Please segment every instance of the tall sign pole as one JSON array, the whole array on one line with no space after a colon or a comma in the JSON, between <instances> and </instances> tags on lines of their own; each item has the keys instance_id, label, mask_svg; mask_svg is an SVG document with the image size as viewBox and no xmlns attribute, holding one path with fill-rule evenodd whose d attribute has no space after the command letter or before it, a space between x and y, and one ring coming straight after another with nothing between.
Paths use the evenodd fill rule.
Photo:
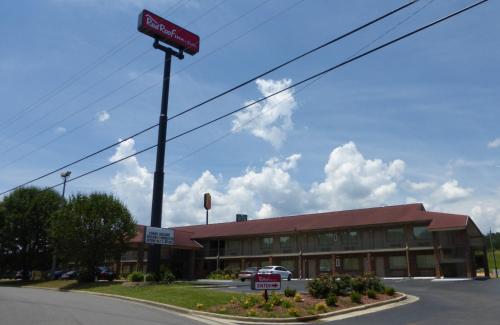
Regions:
<instances>
[{"instance_id":1,"label":"tall sign pole","mask_svg":"<svg viewBox=\"0 0 500 325\"><path fill-rule=\"evenodd\" d=\"M162 219L162 209L164 178L164 169L168 112L168 104L172 55L181 60L184 58L184 52L194 56L199 50L199 37L196 35L169 21L147 10L143 10L139 16L138 27L139 31L155 39L153 47L164 52L165 56L161 108L159 122L156 163L153 188L151 216L151 227L161 227ZM161 246L158 244L150 244L148 250L148 258L147 269L148 273L158 274L160 269L160 260ZM160 42L165 43L177 49L177 51L169 47L164 46Z\"/></svg>"}]
</instances>

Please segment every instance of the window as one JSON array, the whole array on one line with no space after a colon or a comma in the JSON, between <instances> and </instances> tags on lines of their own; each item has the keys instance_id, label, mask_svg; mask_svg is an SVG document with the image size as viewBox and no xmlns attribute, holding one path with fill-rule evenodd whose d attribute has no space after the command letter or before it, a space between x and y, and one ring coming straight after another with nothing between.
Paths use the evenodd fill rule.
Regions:
<instances>
[{"instance_id":1,"label":"window","mask_svg":"<svg viewBox=\"0 0 500 325\"><path fill-rule=\"evenodd\" d=\"M293 272L295 271L295 261L293 260L281 260L280 264L285 268L290 271Z\"/></svg>"},{"instance_id":2,"label":"window","mask_svg":"<svg viewBox=\"0 0 500 325\"><path fill-rule=\"evenodd\" d=\"M407 263L406 256L390 256L389 259L389 268L392 269L406 269L407 265Z\"/></svg>"},{"instance_id":3,"label":"window","mask_svg":"<svg viewBox=\"0 0 500 325\"><path fill-rule=\"evenodd\" d=\"M283 248L290 248L291 244L291 238L288 236L284 236L280 237L280 247Z\"/></svg>"},{"instance_id":4,"label":"window","mask_svg":"<svg viewBox=\"0 0 500 325\"><path fill-rule=\"evenodd\" d=\"M261 239L261 248L266 249L272 248L273 246L273 237L265 237Z\"/></svg>"},{"instance_id":5,"label":"window","mask_svg":"<svg viewBox=\"0 0 500 325\"><path fill-rule=\"evenodd\" d=\"M386 230L386 237L388 241L400 241L404 240L404 229L402 228L392 228Z\"/></svg>"},{"instance_id":6,"label":"window","mask_svg":"<svg viewBox=\"0 0 500 325\"><path fill-rule=\"evenodd\" d=\"M226 243L226 244L229 250L230 249L238 249L239 247L239 241L235 240L228 240Z\"/></svg>"},{"instance_id":7,"label":"window","mask_svg":"<svg viewBox=\"0 0 500 325\"><path fill-rule=\"evenodd\" d=\"M320 259L319 262L319 268L320 272L331 272L331 259Z\"/></svg>"},{"instance_id":8,"label":"window","mask_svg":"<svg viewBox=\"0 0 500 325\"><path fill-rule=\"evenodd\" d=\"M417 254L416 259L417 268L423 269L426 268L434 268L435 266L435 260L433 255L418 255Z\"/></svg>"},{"instance_id":9,"label":"window","mask_svg":"<svg viewBox=\"0 0 500 325\"><path fill-rule=\"evenodd\" d=\"M322 246L329 246L333 244L334 238L334 234L332 233L322 233L318 235L319 241L319 245Z\"/></svg>"},{"instance_id":10,"label":"window","mask_svg":"<svg viewBox=\"0 0 500 325\"><path fill-rule=\"evenodd\" d=\"M356 231L350 231L348 234L349 242L354 243L352 242L357 242L359 238L359 233Z\"/></svg>"},{"instance_id":11,"label":"window","mask_svg":"<svg viewBox=\"0 0 500 325\"><path fill-rule=\"evenodd\" d=\"M430 240L431 238L431 234L428 230L426 226L417 226L413 227L413 235L415 239L420 240Z\"/></svg>"},{"instance_id":12,"label":"window","mask_svg":"<svg viewBox=\"0 0 500 325\"><path fill-rule=\"evenodd\" d=\"M342 267L341 266L341 262L339 258L336 258L335 261L335 266L338 268Z\"/></svg>"},{"instance_id":13,"label":"window","mask_svg":"<svg viewBox=\"0 0 500 325\"><path fill-rule=\"evenodd\" d=\"M357 258L344 258L344 270L359 270L359 259Z\"/></svg>"}]
</instances>

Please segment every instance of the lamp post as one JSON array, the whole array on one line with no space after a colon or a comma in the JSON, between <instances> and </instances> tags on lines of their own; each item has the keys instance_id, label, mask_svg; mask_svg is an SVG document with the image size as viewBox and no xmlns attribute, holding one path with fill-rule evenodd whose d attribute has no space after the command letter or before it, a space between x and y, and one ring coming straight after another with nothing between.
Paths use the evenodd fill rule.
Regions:
<instances>
[{"instance_id":1,"label":"lamp post","mask_svg":"<svg viewBox=\"0 0 500 325\"><path fill-rule=\"evenodd\" d=\"M67 179L71 174L71 171L64 171L66 172L63 172L59 175L63 178L63 182L62 197L64 201L65 195L65 191ZM51 279L55 280L54 279L55 277L56 261L57 260L55 248L54 251L52 258L51 273Z\"/></svg>"}]
</instances>

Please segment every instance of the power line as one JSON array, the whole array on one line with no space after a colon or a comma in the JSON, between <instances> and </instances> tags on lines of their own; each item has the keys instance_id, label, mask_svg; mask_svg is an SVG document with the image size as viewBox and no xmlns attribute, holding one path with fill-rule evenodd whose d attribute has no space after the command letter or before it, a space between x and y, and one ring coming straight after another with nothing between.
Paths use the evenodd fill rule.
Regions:
<instances>
[{"instance_id":1,"label":"power line","mask_svg":"<svg viewBox=\"0 0 500 325\"><path fill-rule=\"evenodd\" d=\"M33 138L41 135L83 111L91 107L115 93L119 91L138 79L162 65L164 63L158 63L114 89L98 98L90 103L73 112L65 117L52 124L48 127L43 129L37 133L28 137L21 142L14 144L3 151L0 154L3 155L29 142ZM174 74L177 74L189 68L198 63L222 48L226 47L231 43L247 34L248 32L260 27L277 16L276 14L263 23L262 23L240 35L234 39L190 64ZM244 17L271 0L264 0L263 2L247 11L235 19L224 25L224 28ZM139 94L143 94L161 83L156 83L142 90ZM211 37L222 30L221 27L204 38L207 39ZM282 13L304 1L305 0L300 0L285 9ZM24 128L19 131L21 132L27 128ZM138 97L134 95L133 98ZM123 103L129 102L127 100ZM39 123L39 120L35 122Z\"/></svg>"},{"instance_id":2,"label":"power line","mask_svg":"<svg viewBox=\"0 0 500 325\"><path fill-rule=\"evenodd\" d=\"M58 86L36 100L11 118L6 120L3 124L0 125L0 128L8 127L20 119L25 114L33 110L57 95L88 74L109 58L127 46L140 36L135 35L126 39L113 47L105 53L63 82ZM169 10L165 14L170 15L180 7L181 3L187 0L179 0L175 5L171 6Z\"/></svg>"},{"instance_id":3,"label":"power line","mask_svg":"<svg viewBox=\"0 0 500 325\"><path fill-rule=\"evenodd\" d=\"M267 96L261 98L253 102L215 118L196 127L192 128L166 140L166 142L169 142L186 135L236 113L265 100L275 96L285 91L297 86L313 80L332 71L382 49L400 41L429 28L469 10L488 1L489 0L482 0L450 14L412 31L367 51L353 57L333 66L280 90ZM159 144L154 144L135 153L119 159L75 177L68 181L74 181L130 158L138 155L156 147ZM62 182L46 189L51 189L63 184ZM16 188L0 193L1 196L13 190Z\"/></svg>"},{"instance_id":4,"label":"power line","mask_svg":"<svg viewBox=\"0 0 500 325\"><path fill-rule=\"evenodd\" d=\"M418 0L401 6L358 27L318 46L311 50L305 52L286 62L268 70L234 87L208 99L177 114L168 119L171 120L210 102L246 85L253 81L281 68L329 45L339 41L393 14L402 10L412 4L417 2ZM55 173L76 163L77 162L73 162L46 174L43 176L45 177ZM108 149L121 143L124 141L120 141L104 148ZM37 178L37 179L26 182L21 186L29 184L41 178ZM157 123L145 129L145 131L155 127L159 124ZM1 167L0 168L4 168L14 162L10 162L10 163ZM132 96L137 98L141 93ZM32 152L20 158L23 158L32 153ZM130 136L125 139L134 138ZM119 103L115 108L121 105ZM100 150L97 152L101 152L105 150ZM94 119L90 119L87 123ZM73 130L69 132L74 132L74 128ZM141 134L141 130L138 134ZM52 143L56 141L53 140ZM81 160L76 161L80 162Z\"/></svg>"}]
</instances>

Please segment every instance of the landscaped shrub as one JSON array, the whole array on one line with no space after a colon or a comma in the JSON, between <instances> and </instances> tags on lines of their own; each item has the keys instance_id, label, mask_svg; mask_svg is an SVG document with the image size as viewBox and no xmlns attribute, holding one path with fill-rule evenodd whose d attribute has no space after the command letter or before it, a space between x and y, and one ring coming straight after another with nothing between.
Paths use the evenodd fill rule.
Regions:
<instances>
[{"instance_id":1,"label":"landscaped shrub","mask_svg":"<svg viewBox=\"0 0 500 325\"><path fill-rule=\"evenodd\" d=\"M300 293L296 293L294 297L294 301L296 302L300 302L304 300L303 299Z\"/></svg>"},{"instance_id":2,"label":"landscaped shrub","mask_svg":"<svg viewBox=\"0 0 500 325\"><path fill-rule=\"evenodd\" d=\"M369 274L365 274L364 277L366 280L366 289L371 289L379 293L383 293L384 291L384 286L381 280L373 274L371 273L367 273Z\"/></svg>"},{"instance_id":3,"label":"landscaped shrub","mask_svg":"<svg viewBox=\"0 0 500 325\"><path fill-rule=\"evenodd\" d=\"M376 299L377 295L375 290L371 289L367 290L367 296L372 299Z\"/></svg>"},{"instance_id":4,"label":"landscaped shrub","mask_svg":"<svg viewBox=\"0 0 500 325\"><path fill-rule=\"evenodd\" d=\"M204 309L205 305L204 307L204 304L198 303L197 302L196 307L199 311L200 310Z\"/></svg>"},{"instance_id":5,"label":"landscaped shrub","mask_svg":"<svg viewBox=\"0 0 500 325\"><path fill-rule=\"evenodd\" d=\"M292 307L293 307L293 303L288 300L284 300L281 302L281 306L284 308L288 309Z\"/></svg>"},{"instance_id":6,"label":"landscaped shrub","mask_svg":"<svg viewBox=\"0 0 500 325\"><path fill-rule=\"evenodd\" d=\"M234 272L230 269L225 269L223 270L218 270L214 271L208 275L207 279L222 280L231 280L236 279L237 275L237 273L232 273Z\"/></svg>"},{"instance_id":7,"label":"landscaped shrub","mask_svg":"<svg viewBox=\"0 0 500 325\"><path fill-rule=\"evenodd\" d=\"M280 306L283 300L279 295L273 293L269 298L269 302L273 305L276 306Z\"/></svg>"},{"instance_id":8,"label":"landscaped shrub","mask_svg":"<svg viewBox=\"0 0 500 325\"><path fill-rule=\"evenodd\" d=\"M144 280L148 282L152 282L156 281L156 279L155 275L151 273L148 273L144 275Z\"/></svg>"},{"instance_id":9,"label":"landscaped shrub","mask_svg":"<svg viewBox=\"0 0 500 325\"><path fill-rule=\"evenodd\" d=\"M285 287L284 293L286 297L294 297L296 293L296 289L291 288L287 287L286 289Z\"/></svg>"},{"instance_id":10,"label":"landscaped shrub","mask_svg":"<svg viewBox=\"0 0 500 325\"><path fill-rule=\"evenodd\" d=\"M334 292L337 295L346 296L350 294L352 290L351 284L352 278L351 276L347 274L342 274L344 275L333 275L335 283Z\"/></svg>"},{"instance_id":11,"label":"landscaped shrub","mask_svg":"<svg viewBox=\"0 0 500 325\"><path fill-rule=\"evenodd\" d=\"M295 308L289 308L288 310L288 314L293 317L297 317L300 316L299 311Z\"/></svg>"},{"instance_id":12,"label":"landscaped shrub","mask_svg":"<svg viewBox=\"0 0 500 325\"><path fill-rule=\"evenodd\" d=\"M392 296L396 293L395 292L394 288L390 287L386 287L385 289L385 293L390 296Z\"/></svg>"},{"instance_id":13,"label":"landscaped shrub","mask_svg":"<svg viewBox=\"0 0 500 325\"><path fill-rule=\"evenodd\" d=\"M329 293L325 300L325 301L328 306L335 306L338 300L337 296L333 293Z\"/></svg>"},{"instance_id":14,"label":"landscaped shrub","mask_svg":"<svg viewBox=\"0 0 500 325\"><path fill-rule=\"evenodd\" d=\"M135 282L140 282L144 281L144 275L143 273L138 271L134 271L128 275L128 281Z\"/></svg>"},{"instance_id":15,"label":"landscaped shrub","mask_svg":"<svg viewBox=\"0 0 500 325\"><path fill-rule=\"evenodd\" d=\"M315 311L319 313L323 313L327 311L327 305L325 303L321 302L319 303L317 303L314 308L315 308Z\"/></svg>"},{"instance_id":16,"label":"landscaped shrub","mask_svg":"<svg viewBox=\"0 0 500 325\"><path fill-rule=\"evenodd\" d=\"M263 298L259 295L250 294L242 297L240 301L240 306L246 309L253 307L259 304L263 303Z\"/></svg>"},{"instance_id":17,"label":"landscaped shrub","mask_svg":"<svg viewBox=\"0 0 500 325\"><path fill-rule=\"evenodd\" d=\"M274 305L272 303L268 302L266 303L265 303L261 305L262 309L268 312L269 312L273 311L274 307Z\"/></svg>"},{"instance_id":18,"label":"landscaped shrub","mask_svg":"<svg viewBox=\"0 0 500 325\"><path fill-rule=\"evenodd\" d=\"M362 298L361 294L355 291L353 291L350 296L351 301L354 303L360 304L361 302L361 298Z\"/></svg>"},{"instance_id":19,"label":"landscaped shrub","mask_svg":"<svg viewBox=\"0 0 500 325\"><path fill-rule=\"evenodd\" d=\"M334 283L333 279L329 276L322 275L322 276L312 280L307 284L308 290L311 295L316 298L320 298L321 299L326 297L332 290L335 291L334 287Z\"/></svg>"},{"instance_id":20,"label":"landscaped shrub","mask_svg":"<svg viewBox=\"0 0 500 325\"><path fill-rule=\"evenodd\" d=\"M175 280L176 279L174 274L169 270L165 270L162 275L162 281L168 284L173 283Z\"/></svg>"},{"instance_id":21,"label":"landscaped shrub","mask_svg":"<svg viewBox=\"0 0 500 325\"><path fill-rule=\"evenodd\" d=\"M365 278L361 277L356 277L351 280L351 286L352 290L357 292L360 293L364 293L366 290L366 282Z\"/></svg>"},{"instance_id":22,"label":"landscaped shrub","mask_svg":"<svg viewBox=\"0 0 500 325\"><path fill-rule=\"evenodd\" d=\"M247 311L246 316L251 317L253 317L257 315L257 313L255 309L251 309Z\"/></svg>"}]
</instances>

